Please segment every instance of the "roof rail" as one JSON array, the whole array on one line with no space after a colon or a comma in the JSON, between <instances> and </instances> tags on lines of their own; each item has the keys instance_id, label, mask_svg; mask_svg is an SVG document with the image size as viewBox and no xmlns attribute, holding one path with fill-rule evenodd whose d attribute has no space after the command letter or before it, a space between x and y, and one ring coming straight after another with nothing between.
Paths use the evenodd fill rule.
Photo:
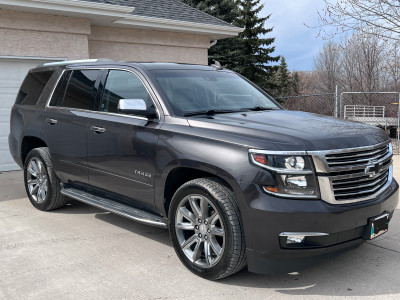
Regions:
<instances>
[{"instance_id":1,"label":"roof rail","mask_svg":"<svg viewBox=\"0 0 400 300\"><path fill-rule=\"evenodd\" d=\"M42 67L59 66L67 65L71 64L86 63L101 62L112 61L114 60L102 58L100 59L95 59L77 60L72 60L68 61L68 60L56 62L52 62L40 64L36 67L38 68Z\"/></svg>"}]
</instances>

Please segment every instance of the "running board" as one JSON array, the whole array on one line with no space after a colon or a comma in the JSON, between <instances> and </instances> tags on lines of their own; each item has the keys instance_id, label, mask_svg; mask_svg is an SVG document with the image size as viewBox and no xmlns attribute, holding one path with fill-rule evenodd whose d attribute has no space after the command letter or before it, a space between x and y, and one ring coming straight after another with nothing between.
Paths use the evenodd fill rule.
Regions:
<instances>
[{"instance_id":1,"label":"running board","mask_svg":"<svg viewBox=\"0 0 400 300\"><path fill-rule=\"evenodd\" d=\"M86 192L71 188L64 188L60 191L63 195L79 201L92 206L114 213L138 222L158 227L167 228L166 220L160 216L129 206L120 203L109 199L96 196Z\"/></svg>"}]
</instances>

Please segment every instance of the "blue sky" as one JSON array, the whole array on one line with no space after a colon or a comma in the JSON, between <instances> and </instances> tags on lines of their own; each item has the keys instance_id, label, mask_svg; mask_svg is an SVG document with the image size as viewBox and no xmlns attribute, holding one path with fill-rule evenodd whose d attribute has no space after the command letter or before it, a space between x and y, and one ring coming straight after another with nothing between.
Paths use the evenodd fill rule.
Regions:
<instances>
[{"instance_id":1,"label":"blue sky","mask_svg":"<svg viewBox=\"0 0 400 300\"><path fill-rule=\"evenodd\" d=\"M269 36L275 37L276 54L285 56L290 70L295 70L302 71L311 70L313 65L313 57L319 50L325 42L321 37L316 37L318 32L314 29L307 28L304 24L313 25L318 25L318 19L317 8L323 8L323 0L261 0L265 5L263 10L261 16L272 14L265 26L274 28L273 32Z\"/></svg>"}]
</instances>

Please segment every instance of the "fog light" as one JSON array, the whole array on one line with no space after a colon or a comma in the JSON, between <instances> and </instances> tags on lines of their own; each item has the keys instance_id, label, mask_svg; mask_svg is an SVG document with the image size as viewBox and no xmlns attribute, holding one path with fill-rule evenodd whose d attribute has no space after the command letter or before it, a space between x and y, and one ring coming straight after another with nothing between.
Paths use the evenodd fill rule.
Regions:
<instances>
[{"instance_id":1,"label":"fog light","mask_svg":"<svg viewBox=\"0 0 400 300\"><path fill-rule=\"evenodd\" d=\"M284 182L286 186L290 187L292 186L296 187L305 188L307 187L307 181L305 176L291 175L281 175Z\"/></svg>"},{"instance_id":2,"label":"fog light","mask_svg":"<svg viewBox=\"0 0 400 300\"><path fill-rule=\"evenodd\" d=\"M279 235L279 236L284 238L285 236L286 238L286 245L295 245L302 244L304 241L306 237L326 236L330 234L325 233L315 232L284 232Z\"/></svg>"}]
</instances>

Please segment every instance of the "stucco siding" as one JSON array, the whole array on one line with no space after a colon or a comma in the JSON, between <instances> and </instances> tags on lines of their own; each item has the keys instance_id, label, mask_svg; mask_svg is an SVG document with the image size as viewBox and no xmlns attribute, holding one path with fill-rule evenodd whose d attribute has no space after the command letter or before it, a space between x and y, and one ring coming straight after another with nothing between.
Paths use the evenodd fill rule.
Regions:
<instances>
[{"instance_id":1,"label":"stucco siding","mask_svg":"<svg viewBox=\"0 0 400 300\"><path fill-rule=\"evenodd\" d=\"M71 60L75 59L98 58L109 58L118 60L139 61L153 61L207 64L207 55L211 38L207 35L201 35L164 31L98 26L92 26L89 19L23 12L0 9L0 56L47 57L66 58Z\"/></svg>"},{"instance_id":2,"label":"stucco siding","mask_svg":"<svg viewBox=\"0 0 400 300\"><path fill-rule=\"evenodd\" d=\"M119 60L138 61L150 61L173 62L201 64L207 64L207 55L210 42L208 36L187 34L170 32L164 32L152 30L140 30L120 28L92 26L91 36L89 34L89 54L91 58L96 58L101 57Z\"/></svg>"},{"instance_id":3,"label":"stucco siding","mask_svg":"<svg viewBox=\"0 0 400 300\"><path fill-rule=\"evenodd\" d=\"M90 21L86 19L38 14L0 10L0 55L9 56L24 56L47 57L52 57L74 59L84 59L89 57L88 45L88 41L87 37L90 32Z\"/></svg>"}]
</instances>

